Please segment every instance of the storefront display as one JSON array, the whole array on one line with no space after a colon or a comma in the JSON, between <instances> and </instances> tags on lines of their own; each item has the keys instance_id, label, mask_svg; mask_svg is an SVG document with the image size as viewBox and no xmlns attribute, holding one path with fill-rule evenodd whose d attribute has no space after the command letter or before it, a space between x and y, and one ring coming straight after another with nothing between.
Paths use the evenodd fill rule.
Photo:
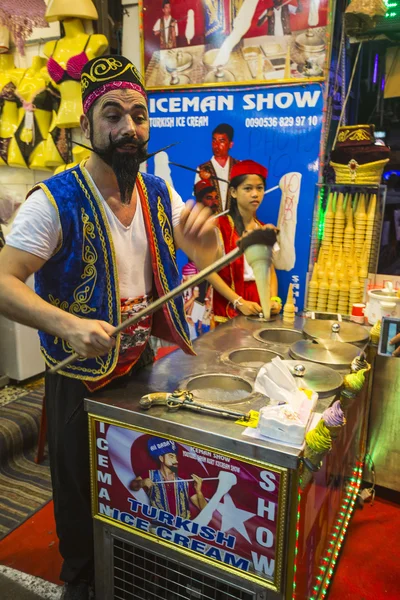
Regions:
<instances>
[{"instance_id":1,"label":"storefront display","mask_svg":"<svg viewBox=\"0 0 400 600\"><path fill-rule=\"evenodd\" d=\"M14 60L12 54L0 54L0 167L8 164L8 152L10 143L18 125L18 99L16 93L16 88L24 73L23 69L15 69Z\"/></svg>"},{"instance_id":2,"label":"storefront display","mask_svg":"<svg viewBox=\"0 0 400 600\"><path fill-rule=\"evenodd\" d=\"M353 305L365 302L370 273L377 273L377 266L386 192L385 187L323 185L318 187L315 213L308 293L306 308L312 311L351 315Z\"/></svg>"},{"instance_id":3,"label":"storefront display","mask_svg":"<svg viewBox=\"0 0 400 600\"><path fill-rule=\"evenodd\" d=\"M18 99L18 124L8 150L8 166L26 168L32 166L32 161L38 167L44 168L43 149L48 134L51 118L53 101L47 86L48 80L42 72L46 64L46 59L36 55L32 60L31 67L24 72L19 82L15 92Z\"/></svg>"},{"instance_id":4,"label":"storefront display","mask_svg":"<svg viewBox=\"0 0 400 600\"><path fill-rule=\"evenodd\" d=\"M329 16L330 3L326 0L302 0L265 2L265 0L220 0L203 2L199 0L161 0L157 2L142 0L143 64L147 89L181 87L270 82L281 80L287 82L294 79L320 80L324 78L327 58L329 54Z\"/></svg>"},{"instance_id":5,"label":"storefront display","mask_svg":"<svg viewBox=\"0 0 400 600\"><path fill-rule=\"evenodd\" d=\"M55 0L47 7L46 18L48 22L60 21L63 35L60 39L48 42L44 48L44 54L48 57L47 68L50 77L60 96L59 105L53 115L46 147L46 158L45 163L47 167L54 168L72 162L72 140L69 130L79 127L82 108L80 82L82 68L91 59L104 53L108 46L107 37L99 34L89 35L86 31L82 20L87 19L94 20L98 18L97 10L91 0L85 0L76 4L62 0Z\"/></svg>"},{"instance_id":6,"label":"storefront display","mask_svg":"<svg viewBox=\"0 0 400 600\"><path fill-rule=\"evenodd\" d=\"M46 9L46 5L44 0L25 0L22 2L16 2L13 0L2 0L0 7L0 25L5 26L12 35L14 42L22 56L24 55L24 45L35 27L48 27L44 17Z\"/></svg>"}]
</instances>

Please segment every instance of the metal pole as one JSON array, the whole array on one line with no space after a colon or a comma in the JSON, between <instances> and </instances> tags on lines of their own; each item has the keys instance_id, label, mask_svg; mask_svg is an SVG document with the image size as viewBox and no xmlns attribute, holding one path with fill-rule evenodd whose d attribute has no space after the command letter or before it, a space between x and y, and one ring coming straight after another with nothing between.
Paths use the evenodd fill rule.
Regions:
<instances>
[{"instance_id":1,"label":"metal pole","mask_svg":"<svg viewBox=\"0 0 400 600\"><path fill-rule=\"evenodd\" d=\"M238 247L222 257L201 271L195 276L189 280L181 284L149 305L144 309L129 319L119 324L114 330L111 337L115 337L118 333L135 324L145 317L155 312L167 302L180 295L189 288L193 287L201 282L214 272L217 272L240 256L244 252ZM69 357L55 366L48 370L50 374L54 374L76 361L80 357L76 352Z\"/></svg>"},{"instance_id":2,"label":"metal pole","mask_svg":"<svg viewBox=\"0 0 400 600\"><path fill-rule=\"evenodd\" d=\"M185 482L189 482L196 481L193 479L178 479L176 480L171 480L159 482L153 482L154 484L158 484L163 485L171 483L175 483L179 482L180 483ZM206 481L219 480L219 477L212 477L210 478L202 478L201 477L202 481Z\"/></svg>"}]
</instances>

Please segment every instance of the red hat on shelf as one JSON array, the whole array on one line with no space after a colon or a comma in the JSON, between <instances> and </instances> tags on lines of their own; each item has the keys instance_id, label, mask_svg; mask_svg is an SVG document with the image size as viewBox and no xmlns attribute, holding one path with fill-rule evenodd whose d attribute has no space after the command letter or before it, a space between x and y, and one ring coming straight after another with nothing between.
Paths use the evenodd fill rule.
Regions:
<instances>
[{"instance_id":1,"label":"red hat on shelf","mask_svg":"<svg viewBox=\"0 0 400 600\"><path fill-rule=\"evenodd\" d=\"M262 177L266 180L268 175L268 170L262 165L252 160L243 160L238 162L234 164L231 170L230 179L243 175L258 175Z\"/></svg>"}]
</instances>

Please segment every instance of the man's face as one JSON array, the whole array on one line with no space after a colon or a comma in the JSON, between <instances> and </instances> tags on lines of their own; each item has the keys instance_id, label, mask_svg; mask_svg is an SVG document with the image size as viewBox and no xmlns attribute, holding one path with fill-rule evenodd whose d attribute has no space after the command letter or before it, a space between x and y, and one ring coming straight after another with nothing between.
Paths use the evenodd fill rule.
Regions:
<instances>
[{"instance_id":1,"label":"man's face","mask_svg":"<svg viewBox=\"0 0 400 600\"><path fill-rule=\"evenodd\" d=\"M163 8L163 12L165 17L166 17L170 16L171 12L171 7L170 3L166 3Z\"/></svg>"},{"instance_id":2,"label":"man's face","mask_svg":"<svg viewBox=\"0 0 400 600\"><path fill-rule=\"evenodd\" d=\"M160 457L160 460L163 465L168 468L173 472L176 473L178 468L178 462L177 455L174 453L168 453Z\"/></svg>"},{"instance_id":3,"label":"man's face","mask_svg":"<svg viewBox=\"0 0 400 600\"><path fill-rule=\"evenodd\" d=\"M85 135L90 141L95 152L113 169L118 181L122 202L129 203L136 180L139 166L146 156L149 137L149 122L146 99L138 92L133 90L114 90L107 93L95 102L91 119L82 116L81 124Z\"/></svg>"},{"instance_id":4,"label":"man's face","mask_svg":"<svg viewBox=\"0 0 400 600\"><path fill-rule=\"evenodd\" d=\"M218 195L216 190L212 190L204 195L202 199L202 203L213 211L218 210Z\"/></svg>"},{"instance_id":5,"label":"man's face","mask_svg":"<svg viewBox=\"0 0 400 600\"><path fill-rule=\"evenodd\" d=\"M217 158L226 158L229 154L229 150L233 147L233 142L230 141L228 136L225 134L215 133L212 138L212 147L213 155Z\"/></svg>"}]
</instances>

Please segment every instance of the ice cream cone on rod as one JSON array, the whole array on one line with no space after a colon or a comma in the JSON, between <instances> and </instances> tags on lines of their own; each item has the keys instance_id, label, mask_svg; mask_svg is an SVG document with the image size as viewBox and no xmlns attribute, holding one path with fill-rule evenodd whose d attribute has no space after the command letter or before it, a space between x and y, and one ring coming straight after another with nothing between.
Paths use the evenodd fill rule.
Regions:
<instances>
[{"instance_id":1,"label":"ice cream cone on rod","mask_svg":"<svg viewBox=\"0 0 400 600\"><path fill-rule=\"evenodd\" d=\"M261 244L255 244L245 250L245 255L246 259L253 271L263 313L265 319L269 319L271 311L270 302L270 269L272 261L272 248Z\"/></svg>"}]
</instances>

